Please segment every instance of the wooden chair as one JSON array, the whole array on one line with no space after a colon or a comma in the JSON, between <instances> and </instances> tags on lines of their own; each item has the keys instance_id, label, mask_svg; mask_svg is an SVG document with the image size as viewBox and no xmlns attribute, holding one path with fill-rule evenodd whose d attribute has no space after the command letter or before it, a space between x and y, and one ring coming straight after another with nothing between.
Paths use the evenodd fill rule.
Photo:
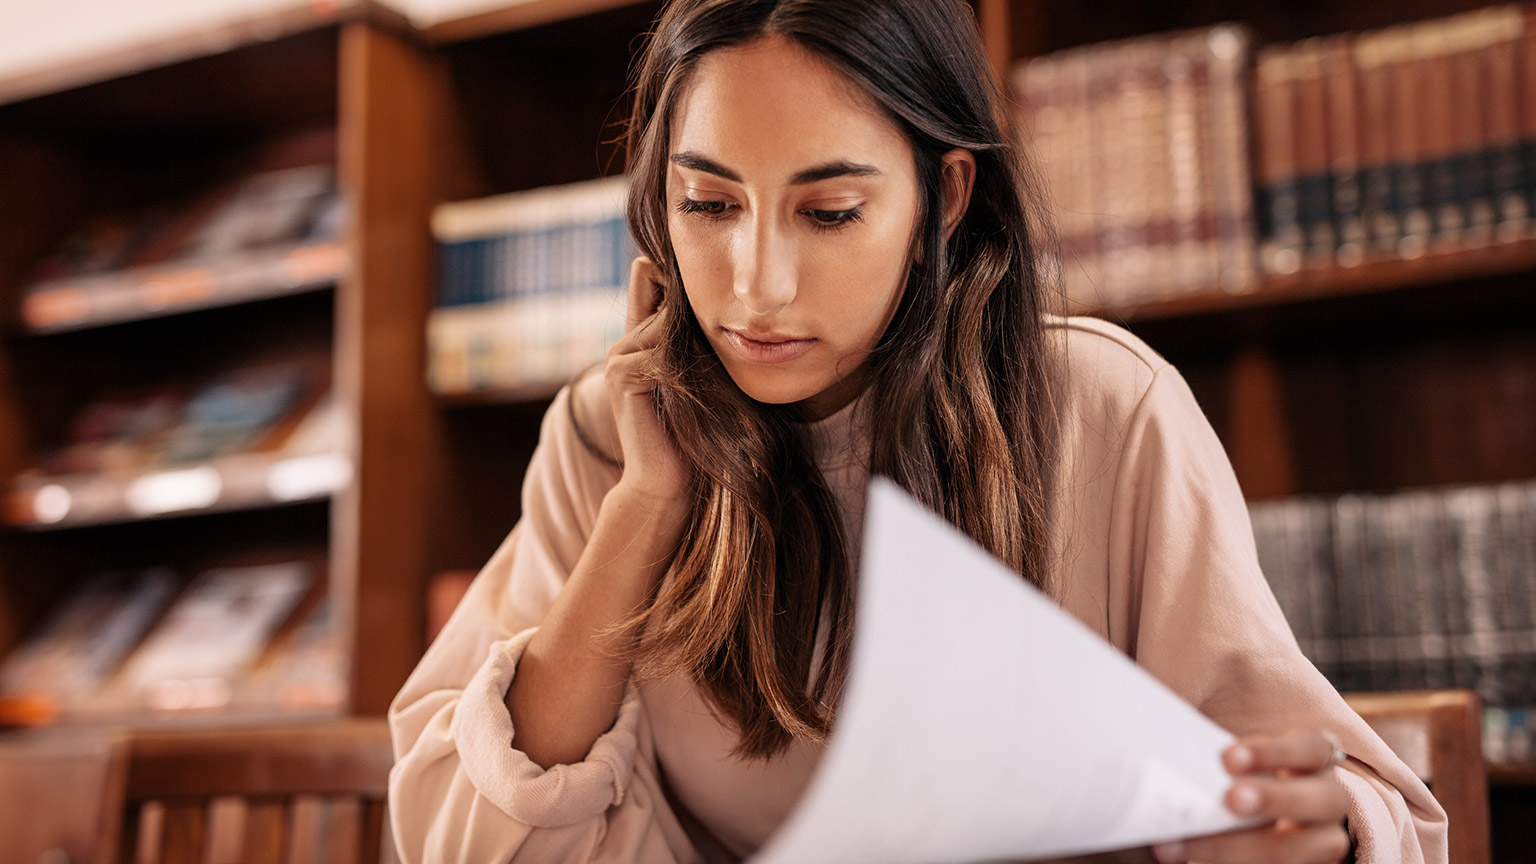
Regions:
<instances>
[{"instance_id":1,"label":"wooden chair","mask_svg":"<svg viewBox=\"0 0 1536 864\"><path fill-rule=\"evenodd\" d=\"M1489 864L1491 858L1487 776L1481 748L1482 707L1478 696L1472 691L1427 691L1419 692L1367 693L1344 694L1347 702L1428 786L1448 815L1450 864Z\"/></svg>"},{"instance_id":2,"label":"wooden chair","mask_svg":"<svg viewBox=\"0 0 1536 864\"><path fill-rule=\"evenodd\" d=\"M107 851L121 864L345 864L378 864L394 860L385 813L386 780L393 761L388 731L383 719L353 719L315 724L248 729L182 730L131 733L126 737L118 786L120 824L108 826L116 840Z\"/></svg>"},{"instance_id":3,"label":"wooden chair","mask_svg":"<svg viewBox=\"0 0 1536 864\"><path fill-rule=\"evenodd\" d=\"M82 864L104 858L103 837L118 818L119 801L109 790L115 789L115 768L121 763L122 743L107 729L57 729L8 730L0 734L0 861L21 864Z\"/></svg>"}]
</instances>

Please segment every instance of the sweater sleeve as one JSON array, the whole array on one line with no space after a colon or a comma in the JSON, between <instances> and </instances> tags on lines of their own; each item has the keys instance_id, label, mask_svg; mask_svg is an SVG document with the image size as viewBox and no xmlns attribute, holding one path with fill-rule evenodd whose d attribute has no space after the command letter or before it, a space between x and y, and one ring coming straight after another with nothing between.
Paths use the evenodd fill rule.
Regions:
<instances>
[{"instance_id":1,"label":"sweater sleeve","mask_svg":"<svg viewBox=\"0 0 1536 864\"><path fill-rule=\"evenodd\" d=\"M1259 567L1246 504L1224 450L1178 371L1164 364L1156 373L1129 420L1116 478L1110 532L1111 570L1132 575L1123 610L1129 650L1137 662L1192 704L1234 734L1275 733L1298 728L1325 728L1340 737L1350 758L1337 770L1349 798L1349 823L1360 862L1444 862L1447 856L1445 815L1426 788L1353 711L1301 652Z\"/></svg>"},{"instance_id":2,"label":"sweater sleeve","mask_svg":"<svg viewBox=\"0 0 1536 864\"><path fill-rule=\"evenodd\" d=\"M389 786L392 833L401 859L409 864L470 861L525 862L653 861L668 864L697 859L658 784L646 717L631 688L612 728L598 738L582 762L543 769L511 745L514 730L504 700L521 655L580 556L604 495L618 473L585 450L570 421L568 388L555 399L544 419L539 441L525 478L522 519L483 569L390 707L389 715L396 760Z\"/></svg>"}]
</instances>

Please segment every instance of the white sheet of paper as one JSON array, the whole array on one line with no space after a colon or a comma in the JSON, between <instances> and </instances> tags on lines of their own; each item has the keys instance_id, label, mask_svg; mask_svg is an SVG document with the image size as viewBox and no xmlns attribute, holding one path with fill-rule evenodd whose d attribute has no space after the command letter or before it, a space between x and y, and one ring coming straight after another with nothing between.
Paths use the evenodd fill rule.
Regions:
<instances>
[{"instance_id":1,"label":"white sheet of paper","mask_svg":"<svg viewBox=\"0 0 1536 864\"><path fill-rule=\"evenodd\" d=\"M1220 803L1231 781L1218 755L1233 738L890 481L877 477L870 485L857 620L849 680L830 744L802 800L752 864L928 864L1037 858L1088 853L1228 830L1244 825Z\"/></svg>"}]
</instances>

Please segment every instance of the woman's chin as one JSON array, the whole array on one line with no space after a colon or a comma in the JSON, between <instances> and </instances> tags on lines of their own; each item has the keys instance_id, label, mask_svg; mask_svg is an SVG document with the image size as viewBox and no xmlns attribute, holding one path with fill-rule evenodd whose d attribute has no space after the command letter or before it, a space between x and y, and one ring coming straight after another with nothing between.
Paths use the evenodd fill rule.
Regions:
<instances>
[{"instance_id":1,"label":"woman's chin","mask_svg":"<svg viewBox=\"0 0 1536 864\"><path fill-rule=\"evenodd\" d=\"M751 375L739 375L732 372L731 377L741 391L754 401L765 404L784 405L803 401L816 395L826 388L800 381L785 380L791 376Z\"/></svg>"}]
</instances>

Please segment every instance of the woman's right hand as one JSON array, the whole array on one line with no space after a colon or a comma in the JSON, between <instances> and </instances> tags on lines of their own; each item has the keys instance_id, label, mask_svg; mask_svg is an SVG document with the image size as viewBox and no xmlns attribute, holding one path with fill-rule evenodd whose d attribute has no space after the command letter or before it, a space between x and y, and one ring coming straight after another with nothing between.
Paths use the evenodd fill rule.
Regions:
<instances>
[{"instance_id":1,"label":"woman's right hand","mask_svg":"<svg viewBox=\"0 0 1536 864\"><path fill-rule=\"evenodd\" d=\"M688 476L673 440L657 416L653 399L654 384L650 374L663 329L660 317L667 312L660 309L660 270L650 259L638 256L632 264L627 297L626 327L623 337L606 352L605 381L622 451L623 474L619 485L649 509L670 511L675 515L684 510Z\"/></svg>"}]
</instances>

